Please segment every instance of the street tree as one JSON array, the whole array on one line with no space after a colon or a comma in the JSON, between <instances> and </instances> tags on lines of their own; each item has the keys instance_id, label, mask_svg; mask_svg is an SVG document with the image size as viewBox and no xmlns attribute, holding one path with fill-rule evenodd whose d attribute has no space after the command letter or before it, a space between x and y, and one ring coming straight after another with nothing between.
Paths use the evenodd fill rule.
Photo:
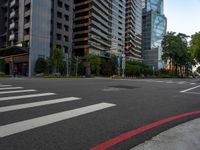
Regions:
<instances>
[{"instance_id":1,"label":"street tree","mask_svg":"<svg viewBox=\"0 0 200 150\"><path fill-rule=\"evenodd\" d=\"M198 61L200 64L200 32L197 32L199 33L194 33L196 34L192 35L191 43L191 47L192 53L196 61Z\"/></svg>"},{"instance_id":2,"label":"street tree","mask_svg":"<svg viewBox=\"0 0 200 150\"><path fill-rule=\"evenodd\" d=\"M63 60L64 58L62 50L58 48L53 48L52 54L50 58L50 64L53 69L53 72L56 73L60 73L63 68L64 68L64 61Z\"/></svg>"},{"instance_id":3,"label":"street tree","mask_svg":"<svg viewBox=\"0 0 200 150\"><path fill-rule=\"evenodd\" d=\"M92 74L94 74L99 75L100 71L100 68L101 60L100 56L93 54L89 54L87 57L87 63L88 63Z\"/></svg>"},{"instance_id":4,"label":"street tree","mask_svg":"<svg viewBox=\"0 0 200 150\"><path fill-rule=\"evenodd\" d=\"M35 73L40 74L41 73L45 73L47 70L47 60L46 62L45 58L39 57L36 62L35 67Z\"/></svg>"},{"instance_id":5,"label":"street tree","mask_svg":"<svg viewBox=\"0 0 200 150\"><path fill-rule=\"evenodd\" d=\"M169 62L172 66L172 70L173 74L178 75L178 70L180 74L183 75L183 70L185 70L184 74L185 73L187 72L189 66L193 65L194 63L190 49L188 46L188 36L182 33L177 34L174 32L168 32L164 38L162 42L163 51L163 55L162 57L164 61Z\"/></svg>"}]
</instances>

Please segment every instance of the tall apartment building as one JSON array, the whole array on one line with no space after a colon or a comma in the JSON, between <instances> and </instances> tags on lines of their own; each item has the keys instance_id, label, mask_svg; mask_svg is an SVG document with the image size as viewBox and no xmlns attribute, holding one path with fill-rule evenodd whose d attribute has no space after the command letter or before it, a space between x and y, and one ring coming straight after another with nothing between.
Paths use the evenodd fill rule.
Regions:
<instances>
[{"instance_id":1,"label":"tall apartment building","mask_svg":"<svg viewBox=\"0 0 200 150\"><path fill-rule=\"evenodd\" d=\"M143 41L142 48L143 46L143 51L144 63L148 65L154 69L157 70L162 68L166 66L162 60L162 50L161 43L166 33L167 24L167 20L164 14L163 7L163 0L143 0L143 36L142 34Z\"/></svg>"},{"instance_id":2,"label":"tall apartment building","mask_svg":"<svg viewBox=\"0 0 200 150\"><path fill-rule=\"evenodd\" d=\"M126 4L126 0L111 0L112 2L111 11L112 9L112 24L111 41L111 53L117 54L124 53L125 43L125 26Z\"/></svg>"},{"instance_id":3,"label":"tall apartment building","mask_svg":"<svg viewBox=\"0 0 200 150\"><path fill-rule=\"evenodd\" d=\"M88 54L89 53L94 53L98 55L105 55L103 54L110 50L111 46L111 35L112 29L111 31L112 23L111 9L112 1L110 0L89 0L85 1L79 0L74 0L75 9L74 28L74 36L73 51L75 55L84 56Z\"/></svg>"},{"instance_id":4,"label":"tall apartment building","mask_svg":"<svg viewBox=\"0 0 200 150\"><path fill-rule=\"evenodd\" d=\"M34 68L36 60L40 57L49 57L52 48L55 47L61 48L65 53L70 53L72 49L72 31L71 33L72 27L73 6L71 1L61 0L51 0L47 1L41 0L1 0L0 3L0 57L6 60L6 72L10 74L16 69L19 74L26 75L28 74L31 75L34 73Z\"/></svg>"},{"instance_id":5,"label":"tall apartment building","mask_svg":"<svg viewBox=\"0 0 200 150\"><path fill-rule=\"evenodd\" d=\"M74 0L75 4L74 34L74 51L76 55L81 55L83 56L89 53L94 53L104 57L107 53L111 53L118 54L124 52L125 48L125 41L126 43L126 51L129 56L136 60L140 60L140 62L142 58L141 53L141 43L142 21L142 2L139 0L87 0L89 1Z\"/></svg>"},{"instance_id":6,"label":"tall apartment building","mask_svg":"<svg viewBox=\"0 0 200 150\"><path fill-rule=\"evenodd\" d=\"M125 42L125 46L126 54L129 59L138 61L142 61L142 1L140 0L127 0L126 3L126 31Z\"/></svg>"}]
</instances>

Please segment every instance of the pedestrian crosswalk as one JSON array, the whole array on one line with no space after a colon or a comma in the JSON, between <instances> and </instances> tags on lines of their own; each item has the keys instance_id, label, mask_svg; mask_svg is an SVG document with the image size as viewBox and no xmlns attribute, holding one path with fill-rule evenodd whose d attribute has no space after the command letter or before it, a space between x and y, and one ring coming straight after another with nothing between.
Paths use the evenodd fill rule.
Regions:
<instances>
[{"instance_id":1,"label":"pedestrian crosswalk","mask_svg":"<svg viewBox=\"0 0 200 150\"><path fill-rule=\"evenodd\" d=\"M59 96L55 93L48 92L46 93L39 93L39 91L35 89L27 89L23 87L15 87L11 85L4 85L0 84L0 104L4 103L8 101L15 101L15 100L19 101L23 99L27 99L26 103L17 104L13 104L4 106L0 106L0 115L1 116L2 113L15 112L22 110L27 110L31 108L41 107L41 106L45 107L50 105L53 106L56 104L60 104L69 102L73 102L82 100L82 98L76 97L69 97L59 98L55 99L55 96L57 96ZM84 115L98 111L116 106L115 104L101 102L101 103L94 104L87 106L82 107L55 113L42 116L39 116L35 118L30 118L26 120L19 121L12 123L7 124L0 126L0 138L6 137L12 135L33 129L48 125L54 123ZM34 102L33 99L41 97L40 98L48 97L48 99L46 99ZM8 94L7 96L3 97L1 96L4 94ZM31 92L36 92L38 93L31 94ZM31 102L28 101L28 99L31 99ZM15 96L11 95L15 93ZM54 96L53 100L51 96ZM23 94L27 92L28 94ZM1 117L0 117L0 121L1 121Z\"/></svg>"},{"instance_id":2,"label":"pedestrian crosswalk","mask_svg":"<svg viewBox=\"0 0 200 150\"><path fill-rule=\"evenodd\" d=\"M198 84L196 82L198 81L192 81L194 80L189 81L188 79L188 81L184 81L170 80L159 80L151 79L153 80L149 79L147 80L137 80L139 81L143 81L156 83L171 84L176 84L181 85L185 84L190 85L194 85Z\"/></svg>"}]
</instances>

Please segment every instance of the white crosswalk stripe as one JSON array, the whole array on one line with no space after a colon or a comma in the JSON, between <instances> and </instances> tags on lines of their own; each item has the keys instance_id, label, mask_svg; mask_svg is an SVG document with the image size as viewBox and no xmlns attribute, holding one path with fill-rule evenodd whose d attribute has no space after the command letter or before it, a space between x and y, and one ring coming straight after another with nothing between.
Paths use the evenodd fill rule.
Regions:
<instances>
[{"instance_id":1,"label":"white crosswalk stripe","mask_svg":"<svg viewBox=\"0 0 200 150\"><path fill-rule=\"evenodd\" d=\"M2 90L12 90L21 89L25 89L22 87L7 87L3 88L0 88L0 92Z\"/></svg>"},{"instance_id":2,"label":"white crosswalk stripe","mask_svg":"<svg viewBox=\"0 0 200 150\"><path fill-rule=\"evenodd\" d=\"M108 108L116 106L116 104L108 103L97 103L99 104L94 104L70 110L68 110L39 117L17 122L1 126L0 127L0 138L6 137L12 135L26 131L44 126L72 118L73 118L84 115L94 112L102 110ZM12 105L0 107L0 113L6 113L11 111L28 110L28 109L38 107L51 105L69 102L74 101L81 100L81 98L75 97L67 97L65 98L53 99L36 102L26 103L14 105ZM25 95L11 96L4 97L0 97L0 102L8 101L13 100L18 100L30 98L44 97L47 96L55 96L56 94L57 93L52 93L48 92L50 93L41 93ZM27 90L19 90L24 88L22 87L10 87L13 85L1 85L0 88L0 94L5 94L16 93L20 94L24 92L31 92L38 91L33 89Z\"/></svg>"},{"instance_id":3,"label":"white crosswalk stripe","mask_svg":"<svg viewBox=\"0 0 200 150\"><path fill-rule=\"evenodd\" d=\"M0 91L0 94L7 94L16 93L20 93L33 92L37 91L38 90L31 89L29 90L22 90L8 91Z\"/></svg>"},{"instance_id":4,"label":"white crosswalk stripe","mask_svg":"<svg viewBox=\"0 0 200 150\"><path fill-rule=\"evenodd\" d=\"M44 116L27 120L14 123L2 126L0 126L0 136L1 138L4 137L18 133L36 128L44 126L50 124L65 120L83 115L93 112L105 109L111 107L115 106L115 104L105 103L101 103L93 105L92 105L67 111L62 112Z\"/></svg>"},{"instance_id":5,"label":"white crosswalk stripe","mask_svg":"<svg viewBox=\"0 0 200 150\"><path fill-rule=\"evenodd\" d=\"M0 87L11 87L13 85L0 85Z\"/></svg>"},{"instance_id":6,"label":"white crosswalk stripe","mask_svg":"<svg viewBox=\"0 0 200 150\"><path fill-rule=\"evenodd\" d=\"M37 97L48 96L57 95L54 93L41 93L39 94L34 94L26 95L16 96L2 97L1 96L0 101L4 101L15 100L19 99L32 98Z\"/></svg>"},{"instance_id":7,"label":"white crosswalk stripe","mask_svg":"<svg viewBox=\"0 0 200 150\"><path fill-rule=\"evenodd\" d=\"M4 107L0 107L0 112L5 112L17 110L31 108L41 106L54 104L66 102L78 100L80 100L80 98L74 97L67 97L69 98L64 98L51 100L38 102L23 104L19 105L15 105Z\"/></svg>"}]
</instances>

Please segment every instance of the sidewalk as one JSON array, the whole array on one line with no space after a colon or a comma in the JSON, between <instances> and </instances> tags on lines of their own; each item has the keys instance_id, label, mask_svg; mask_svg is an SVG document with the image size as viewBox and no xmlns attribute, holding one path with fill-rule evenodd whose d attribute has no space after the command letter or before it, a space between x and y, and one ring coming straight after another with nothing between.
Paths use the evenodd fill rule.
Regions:
<instances>
[{"instance_id":1,"label":"sidewalk","mask_svg":"<svg viewBox=\"0 0 200 150\"><path fill-rule=\"evenodd\" d=\"M175 127L164 132L160 134L148 141L131 149L132 150L200 150L200 119L196 119L196 120L191 121Z\"/></svg>"}]
</instances>

